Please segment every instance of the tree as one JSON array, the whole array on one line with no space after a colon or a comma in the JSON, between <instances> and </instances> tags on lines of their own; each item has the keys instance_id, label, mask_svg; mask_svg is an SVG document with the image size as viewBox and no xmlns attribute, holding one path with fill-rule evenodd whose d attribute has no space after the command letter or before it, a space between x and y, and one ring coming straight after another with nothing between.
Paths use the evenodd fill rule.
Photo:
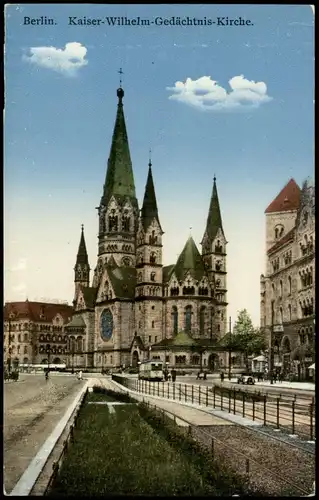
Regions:
<instances>
[{"instance_id":1,"label":"tree","mask_svg":"<svg viewBox=\"0 0 319 500\"><path fill-rule=\"evenodd\" d=\"M229 336L227 348L243 352L247 371L249 368L248 357L251 355L257 355L266 349L266 339L259 329L254 327L250 316L247 310L245 309L239 311L237 319L234 326L232 335Z\"/></svg>"}]
</instances>

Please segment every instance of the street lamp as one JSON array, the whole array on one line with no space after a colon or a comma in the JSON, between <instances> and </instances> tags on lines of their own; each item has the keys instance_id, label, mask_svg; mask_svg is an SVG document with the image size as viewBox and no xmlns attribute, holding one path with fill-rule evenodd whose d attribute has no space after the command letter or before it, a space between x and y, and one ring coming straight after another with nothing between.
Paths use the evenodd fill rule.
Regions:
<instances>
[{"instance_id":1,"label":"street lamp","mask_svg":"<svg viewBox=\"0 0 319 500\"><path fill-rule=\"evenodd\" d=\"M269 367L270 383L273 384L273 341L274 321L274 300L272 300L271 303L271 322L270 337L269 356Z\"/></svg>"},{"instance_id":2,"label":"street lamp","mask_svg":"<svg viewBox=\"0 0 319 500\"><path fill-rule=\"evenodd\" d=\"M231 327L232 329L231 321L231 317L229 317L229 366L228 375L228 379L231 380L231 361L232 347L231 342L232 344L232 334Z\"/></svg>"}]
</instances>

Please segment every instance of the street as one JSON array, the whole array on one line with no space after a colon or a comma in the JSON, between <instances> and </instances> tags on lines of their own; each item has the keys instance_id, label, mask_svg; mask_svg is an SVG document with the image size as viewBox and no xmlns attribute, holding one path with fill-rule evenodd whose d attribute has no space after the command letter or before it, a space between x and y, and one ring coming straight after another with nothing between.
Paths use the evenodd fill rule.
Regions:
<instances>
[{"instance_id":1,"label":"street","mask_svg":"<svg viewBox=\"0 0 319 500\"><path fill-rule=\"evenodd\" d=\"M78 381L76 377L70 375L58 376L52 375L47 382L43 375L34 375L22 374L18 382L4 383L4 479L5 489L7 493L11 491L27 467L65 412L84 382Z\"/></svg>"}]
</instances>

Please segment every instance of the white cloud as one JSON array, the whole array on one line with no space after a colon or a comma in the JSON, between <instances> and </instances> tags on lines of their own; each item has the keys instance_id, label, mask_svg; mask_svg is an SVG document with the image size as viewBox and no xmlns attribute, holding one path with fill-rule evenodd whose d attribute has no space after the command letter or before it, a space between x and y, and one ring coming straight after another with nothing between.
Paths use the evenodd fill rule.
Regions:
<instances>
[{"instance_id":1,"label":"white cloud","mask_svg":"<svg viewBox=\"0 0 319 500\"><path fill-rule=\"evenodd\" d=\"M267 95L267 85L263 82L256 82L248 80L242 75L233 77L229 81L230 92L217 83L217 81L212 80L210 76L204 76L194 80L187 78L185 83L179 81L175 83L175 87L169 87L166 89L175 93L170 95L168 99L176 100L193 106L203 110L214 111L257 107L264 103L268 102L273 99Z\"/></svg>"},{"instance_id":2,"label":"white cloud","mask_svg":"<svg viewBox=\"0 0 319 500\"><path fill-rule=\"evenodd\" d=\"M27 266L27 259L24 258L20 258L17 263L17 264L13 266L10 270L11 272L15 272L23 270L25 270Z\"/></svg>"},{"instance_id":3,"label":"white cloud","mask_svg":"<svg viewBox=\"0 0 319 500\"><path fill-rule=\"evenodd\" d=\"M61 49L53 47L30 47L30 56L23 56L23 59L38 66L56 71L66 75L72 76L76 75L77 71L88 64L88 62L85 58L88 49L80 43L76 42L71 42L66 44L64 49Z\"/></svg>"}]
</instances>

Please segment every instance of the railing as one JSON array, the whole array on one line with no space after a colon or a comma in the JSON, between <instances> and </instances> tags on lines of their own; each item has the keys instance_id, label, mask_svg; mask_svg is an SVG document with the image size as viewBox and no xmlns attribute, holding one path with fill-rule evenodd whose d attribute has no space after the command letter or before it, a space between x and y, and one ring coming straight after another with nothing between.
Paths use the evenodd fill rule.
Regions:
<instances>
[{"instance_id":1,"label":"railing","mask_svg":"<svg viewBox=\"0 0 319 500\"><path fill-rule=\"evenodd\" d=\"M113 375L113 379L126 387L150 396L157 396L169 399L213 408L256 421L261 421L264 426L270 426L287 431L293 435L298 435L311 441L315 441L315 419L316 407L314 397L307 403L298 403L299 396L287 397L280 395L276 398L269 397L265 394L261 394L232 389L224 389L218 386L211 388L207 386L164 382L153 382Z\"/></svg>"}]
</instances>

